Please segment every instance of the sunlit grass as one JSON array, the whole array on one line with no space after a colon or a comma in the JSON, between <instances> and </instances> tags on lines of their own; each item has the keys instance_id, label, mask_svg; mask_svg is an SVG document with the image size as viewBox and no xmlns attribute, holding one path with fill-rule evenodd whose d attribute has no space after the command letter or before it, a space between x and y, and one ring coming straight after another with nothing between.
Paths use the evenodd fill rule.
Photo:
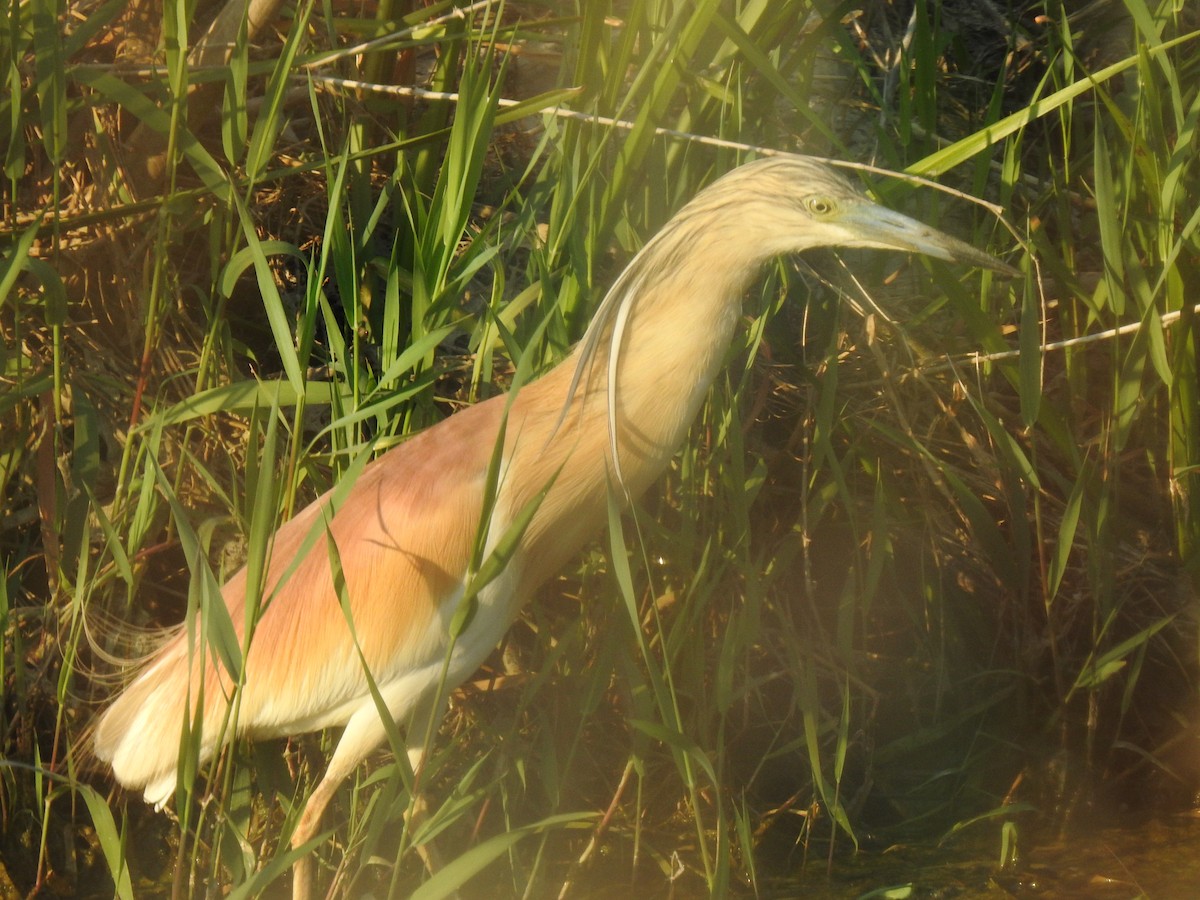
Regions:
<instances>
[{"instance_id":1,"label":"sunlit grass","mask_svg":"<svg viewBox=\"0 0 1200 900\"><path fill-rule=\"evenodd\" d=\"M970 205L876 177L869 184L890 203L1002 254L1030 276L1011 283L941 264L854 253L774 266L746 300L747 326L670 473L532 601L486 669L456 694L424 775L431 813L410 832L411 772L383 753L337 796L318 849L320 881L343 895L439 896L484 871L499 895L542 896L602 883L727 894L838 865L840 851L887 838L988 831L1005 860L1037 811L1068 820L1080 804L1188 796L1188 769L1171 751L1186 743L1195 684L1200 437L1194 284L1200 283L1196 128L1200 113L1194 15L1176 4L1132 1L1102 29L1029 5L1019 46L997 71L969 71L948 10L931 2L900 53L905 21L882 2L845 21L820 19L806 3L633 2L472 10L380 4L378 22L340 18L326 5L301 2L253 38L238 32L228 66L188 64L188 41L204 29L171 3L148 36L111 5L15 3L0 41L3 192L0 598L3 678L0 855L22 891L64 877L100 897L225 884L242 897L285 882L294 816L333 747L330 735L238 747L182 785L172 820L119 793L87 763L87 721L113 689L103 652L131 657L147 647L113 629L168 626L216 602L216 586L243 563L261 572L275 527L324 489L349 482L367 457L509 383L520 359L531 376L564 357L622 264L699 188L749 155L662 134L658 128L907 168L1005 205L1015 237ZM455 93L454 102L346 88L325 75ZM219 615L204 616L207 646L238 660ZM434 835L446 865L430 878L412 848ZM557 104L630 126L555 116ZM354 55L332 51L393 34Z\"/></svg>"}]
</instances>

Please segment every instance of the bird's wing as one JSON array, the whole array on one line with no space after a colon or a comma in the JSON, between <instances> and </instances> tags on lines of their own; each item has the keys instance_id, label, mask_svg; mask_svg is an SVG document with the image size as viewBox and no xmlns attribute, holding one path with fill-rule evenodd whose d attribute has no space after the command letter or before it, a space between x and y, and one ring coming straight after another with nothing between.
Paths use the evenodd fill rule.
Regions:
<instances>
[{"instance_id":1,"label":"bird's wing","mask_svg":"<svg viewBox=\"0 0 1200 900\"><path fill-rule=\"evenodd\" d=\"M238 734L287 734L342 723L368 693L363 660L378 683L437 657L444 650L445 632L439 625L438 611L460 594L480 520L486 473L504 412L502 396L459 412L370 463L329 518L329 494L317 500L277 531L265 580L264 608L253 633L236 715ZM162 803L173 791L184 713L195 708L202 684L204 709L203 759L213 754L233 690L230 676L205 648L181 629L102 715L95 732L95 755L112 763L117 779L127 787L146 788L147 799ZM222 593L240 642L244 643L247 597L245 569L228 581ZM335 570L344 575L344 588L335 587ZM348 601L352 630L342 599Z\"/></svg>"}]
</instances>

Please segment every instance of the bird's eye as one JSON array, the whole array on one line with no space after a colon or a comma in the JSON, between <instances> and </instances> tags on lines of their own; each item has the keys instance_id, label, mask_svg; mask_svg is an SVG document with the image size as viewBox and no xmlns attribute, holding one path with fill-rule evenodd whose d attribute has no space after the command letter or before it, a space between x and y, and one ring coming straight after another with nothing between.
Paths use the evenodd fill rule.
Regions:
<instances>
[{"instance_id":1,"label":"bird's eye","mask_svg":"<svg viewBox=\"0 0 1200 900\"><path fill-rule=\"evenodd\" d=\"M806 207L812 215L821 217L831 215L835 209L835 203L830 198L817 196L808 198L805 202Z\"/></svg>"}]
</instances>

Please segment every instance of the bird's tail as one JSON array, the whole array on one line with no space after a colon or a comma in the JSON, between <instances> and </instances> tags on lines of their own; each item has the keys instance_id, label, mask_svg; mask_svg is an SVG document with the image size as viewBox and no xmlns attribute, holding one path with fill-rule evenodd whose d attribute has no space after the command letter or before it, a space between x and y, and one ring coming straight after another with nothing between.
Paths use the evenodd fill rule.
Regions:
<instances>
[{"instance_id":1,"label":"bird's tail","mask_svg":"<svg viewBox=\"0 0 1200 900\"><path fill-rule=\"evenodd\" d=\"M199 765L212 756L225 709L223 681L217 674L220 667L198 645L189 649L188 634L180 632L162 648L152 661L102 713L95 724L92 747L97 760L110 764L117 781L124 787L142 792L148 802L159 808L174 795L181 756L187 750ZM195 712L203 707L204 712L199 723Z\"/></svg>"}]
</instances>

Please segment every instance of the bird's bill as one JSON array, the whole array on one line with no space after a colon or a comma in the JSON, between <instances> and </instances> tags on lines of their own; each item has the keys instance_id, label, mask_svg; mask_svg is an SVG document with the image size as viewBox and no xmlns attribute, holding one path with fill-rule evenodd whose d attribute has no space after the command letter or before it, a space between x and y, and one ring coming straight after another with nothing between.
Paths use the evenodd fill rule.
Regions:
<instances>
[{"instance_id":1,"label":"bird's bill","mask_svg":"<svg viewBox=\"0 0 1200 900\"><path fill-rule=\"evenodd\" d=\"M865 245L881 249L893 249L926 255L949 261L969 264L993 270L1011 277L1021 276L1019 270L961 240L937 230L917 220L876 204L865 202L861 206L846 213L845 223Z\"/></svg>"}]
</instances>

